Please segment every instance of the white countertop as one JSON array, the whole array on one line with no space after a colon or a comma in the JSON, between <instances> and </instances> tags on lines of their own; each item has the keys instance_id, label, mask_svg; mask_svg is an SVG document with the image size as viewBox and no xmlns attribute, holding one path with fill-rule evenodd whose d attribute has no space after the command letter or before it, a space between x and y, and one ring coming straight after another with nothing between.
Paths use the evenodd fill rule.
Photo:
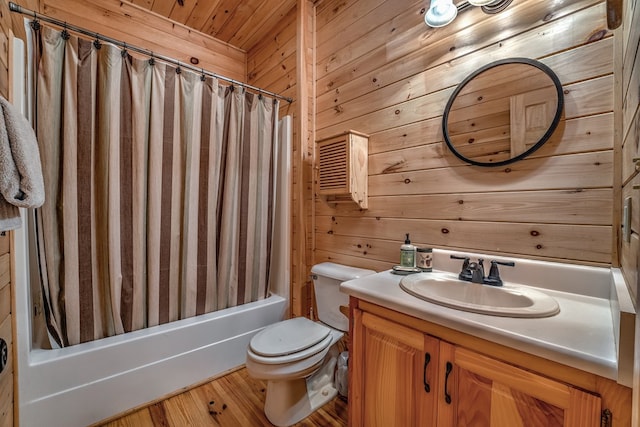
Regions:
<instances>
[{"instance_id":1,"label":"white countertop","mask_svg":"<svg viewBox=\"0 0 640 427\"><path fill-rule=\"evenodd\" d=\"M390 270L342 283L341 291L357 298L418 318L557 362L614 380L618 380L617 352L610 300L602 296L591 296L549 289L536 288L554 297L560 305L560 313L551 317L541 318L515 318L486 315L463 311L434 304L408 294L400 288L399 283L403 276L392 274Z\"/></svg>"}]
</instances>

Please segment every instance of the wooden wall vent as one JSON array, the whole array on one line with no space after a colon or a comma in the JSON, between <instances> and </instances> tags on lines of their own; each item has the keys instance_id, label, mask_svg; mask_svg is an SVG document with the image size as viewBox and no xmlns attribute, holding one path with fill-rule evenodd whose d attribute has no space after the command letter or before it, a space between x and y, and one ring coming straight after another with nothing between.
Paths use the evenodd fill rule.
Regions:
<instances>
[{"instance_id":1,"label":"wooden wall vent","mask_svg":"<svg viewBox=\"0 0 640 427\"><path fill-rule=\"evenodd\" d=\"M367 209L368 163L368 135L353 131L348 131L339 135L324 139L317 142L317 170L318 174L317 185L318 194L326 198L327 202L334 203L349 202L358 204L361 209Z\"/></svg>"}]
</instances>

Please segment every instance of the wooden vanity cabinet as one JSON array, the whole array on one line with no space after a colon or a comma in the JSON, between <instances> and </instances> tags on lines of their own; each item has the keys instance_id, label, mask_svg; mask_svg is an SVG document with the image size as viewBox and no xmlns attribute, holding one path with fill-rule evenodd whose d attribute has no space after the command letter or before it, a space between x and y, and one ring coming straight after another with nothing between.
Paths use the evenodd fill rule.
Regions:
<instances>
[{"instance_id":1,"label":"wooden vanity cabinet","mask_svg":"<svg viewBox=\"0 0 640 427\"><path fill-rule=\"evenodd\" d=\"M437 386L437 369L439 341L416 330L355 309L354 316L354 332L349 365L350 373L349 396L349 426L436 426L437 403L435 390Z\"/></svg>"},{"instance_id":2,"label":"wooden vanity cabinet","mask_svg":"<svg viewBox=\"0 0 640 427\"><path fill-rule=\"evenodd\" d=\"M441 341L440 354L440 381L438 405L438 426L470 426L512 427L523 426L558 427L593 427L600 426L601 408L601 398L594 394L589 393L520 368L492 359L470 350Z\"/></svg>"},{"instance_id":3,"label":"wooden vanity cabinet","mask_svg":"<svg viewBox=\"0 0 640 427\"><path fill-rule=\"evenodd\" d=\"M545 427L562 426L578 427L601 426L602 398L597 395L487 356L459 345L454 344L415 328L355 307L352 300L352 324L350 360L349 423L350 427L403 426L479 426L502 427L535 426Z\"/></svg>"}]
</instances>

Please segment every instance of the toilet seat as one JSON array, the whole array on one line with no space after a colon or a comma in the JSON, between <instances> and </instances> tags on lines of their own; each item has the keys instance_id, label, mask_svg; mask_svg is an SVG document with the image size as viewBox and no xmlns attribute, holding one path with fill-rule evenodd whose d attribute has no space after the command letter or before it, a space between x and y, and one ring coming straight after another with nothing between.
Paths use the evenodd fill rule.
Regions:
<instances>
[{"instance_id":1,"label":"toilet seat","mask_svg":"<svg viewBox=\"0 0 640 427\"><path fill-rule=\"evenodd\" d=\"M284 363L272 364L261 363L255 360L250 349L247 353L247 357L245 365L250 375L256 378L267 380L279 380L297 378L303 378L308 376L315 372L322 364L331 347L329 346L323 350L311 356L301 360Z\"/></svg>"},{"instance_id":2,"label":"toilet seat","mask_svg":"<svg viewBox=\"0 0 640 427\"><path fill-rule=\"evenodd\" d=\"M327 337L315 345L298 352L290 354L286 354L281 356L273 356L275 357L264 356L256 352L250 347L248 350L247 354L253 361L265 364L274 365L294 362L308 358L328 348L332 344L333 339L330 333Z\"/></svg>"},{"instance_id":3,"label":"toilet seat","mask_svg":"<svg viewBox=\"0 0 640 427\"><path fill-rule=\"evenodd\" d=\"M246 367L251 375L256 378L271 380L288 379L294 377L303 378L315 372L322 364L332 345L342 337L344 333L332 329L320 323L315 322L303 317L287 320L268 326L253 337L247 349Z\"/></svg>"},{"instance_id":4,"label":"toilet seat","mask_svg":"<svg viewBox=\"0 0 640 427\"><path fill-rule=\"evenodd\" d=\"M331 329L319 323L314 322L304 317L298 317L276 323L267 327L254 336L251 340L249 347L254 354L260 356L267 358L275 358L299 353L309 349L308 355L317 353L322 347L313 351L312 349L320 344L330 336Z\"/></svg>"}]
</instances>

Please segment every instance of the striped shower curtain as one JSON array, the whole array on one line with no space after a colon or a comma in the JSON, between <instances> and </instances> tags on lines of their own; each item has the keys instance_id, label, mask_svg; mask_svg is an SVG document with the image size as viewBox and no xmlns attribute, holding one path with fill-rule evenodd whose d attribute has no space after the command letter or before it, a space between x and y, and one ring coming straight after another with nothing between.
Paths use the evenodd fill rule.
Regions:
<instances>
[{"instance_id":1,"label":"striped shower curtain","mask_svg":"<svg viewBox=\"0 0 640 427\"><path fill-rule=\"evenodd\" d=\"M43 26L34 33L35 123L45 176L46 202L35 214L40 272L49 330L60 346L72 345L197 315L261 299L267 295L272 235L274 155L278 106L273 99L247 93L240 88L220 85L216 79L148 59L136 59L122 49Z\"/></svg>"}]
</instances>

